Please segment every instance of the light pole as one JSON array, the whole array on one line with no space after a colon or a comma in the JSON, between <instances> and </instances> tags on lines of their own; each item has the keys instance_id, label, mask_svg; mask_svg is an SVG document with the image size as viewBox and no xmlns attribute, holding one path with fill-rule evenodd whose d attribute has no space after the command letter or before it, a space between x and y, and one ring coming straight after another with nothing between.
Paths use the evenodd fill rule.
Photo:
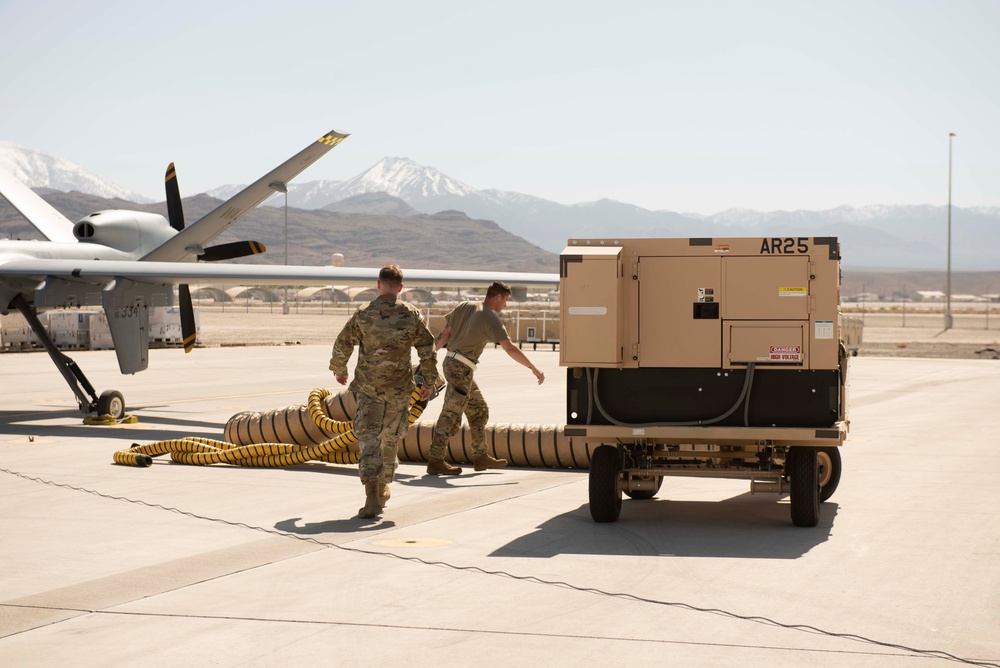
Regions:
<instances>
[{"instance_id":1,"label":"light pole","mask_svg":"<svg viewBox=\"0 0 1000 668\"><path fill-rule=\"evenodd\" d=\"M288 191L287 184L279 182L275 182L268 185L271 189L284 194L285 203L284 210L284 264L288 266ZM284 287L284 299L282 309L283 314L289 314L289 308L287 294L287 286Z\"/></svg>"},{"instance_id":2,"label":"light pole","mask_svg":"<svg viewBox=\"0 0 1000 668\"><path fill-rule=\"evenodd\" d=\"M946 309L944 327L945 330L952 328L953 320L951 308L951 206L952 184L952 144L955 133L949 133L949 152L948 175L948 198L947 221L947 258L946 281Z\"/></svg>"},{"instance_id":3,"label":"light pole","mask_svg":"<svg viewBox=\"0 0 1000 668\"><path fill-rule=\"evenodd\" d=\"M900 291L902 302L902 327L906 328L905 327L906 305L907 295L904 291L901 284Z\"/></svg>"}]
</instances>

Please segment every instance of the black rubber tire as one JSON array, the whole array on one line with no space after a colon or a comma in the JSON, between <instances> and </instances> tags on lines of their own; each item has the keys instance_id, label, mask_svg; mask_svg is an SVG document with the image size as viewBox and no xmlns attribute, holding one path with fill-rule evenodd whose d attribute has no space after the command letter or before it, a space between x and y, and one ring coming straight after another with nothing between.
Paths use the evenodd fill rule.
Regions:
<instances>
[{"instance_id":1,"label":"black rubber tire","mask_svg":"<svg viewBox=\"0 0 1000 668\"><path fill-rule=\"evenodd\" d=\"M621 456L617 447L609 445L600 445L594 452L591 458L589 474L589 506L592 517L595 522L613 522L617 520L620 514L622 503L622 494L618 483L621 469Z\"/></svg>"},{"instance_id":2,"label":"black rubber tire","mask_svg":"<svg viewBox=\"0 0 1000 668\"><path fill-rule=\"evenodd\" d=\"M98 415L110 415L117 420L121 420L124 416L126 411L125 403L123 395L119 391L113 390L106 390L100 396L97 403L97 411Z\"/></svg>"},{"instance_id":3,"label":"black rubber tire","mask_svg":"<svg viewBox=\"0 0 1000 668\"><path fill-rule=\"evenodd\" d=\"M652 490L636 490L632 491L626 490L623 493L633 500L648 500L655 497L662 485L663 477L661 476L656 479L656 487Z\"/></svg>"},{"instance_id":4,"label":"black rubber tire","mask_svg":"<svg viewBox=\"0 0 1000 668\"><path fill-rule=\"evenodd\" d=\"M800 527L815 527L819 522L820 496L817 449L812 447L797 446L789 449L786 459L787 473L790 479L790 502L791 518L794 525Z\"/></svg>"},{"instance_id":5,"label":"black rubber tire","mask_svg":"<svg viewBox=\"0 0 1000 668\"><path fill-rule=\"evenodd\" d=\"M842 471L840 447L823 447L817 449L819 471L820 495L820 503L825 502L834 494L839 484Z\"/></svg>"}]
</instances>

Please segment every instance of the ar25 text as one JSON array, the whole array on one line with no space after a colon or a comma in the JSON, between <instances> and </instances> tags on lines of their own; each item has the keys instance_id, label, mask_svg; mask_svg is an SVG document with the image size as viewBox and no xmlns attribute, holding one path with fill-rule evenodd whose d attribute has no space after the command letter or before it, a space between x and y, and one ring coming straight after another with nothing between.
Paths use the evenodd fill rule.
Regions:
<instances>
[{"instance_id":1,"label":"ar25 text","mask_svg":"<svg viewBox=\"0 0 1000 668\"><path fill-rule=\"evenodd\" d=\"M809 252L809 248L807 242L808 238L766 238L762 240L760 254L805 254Z\"/></svg>"}]
</instances>

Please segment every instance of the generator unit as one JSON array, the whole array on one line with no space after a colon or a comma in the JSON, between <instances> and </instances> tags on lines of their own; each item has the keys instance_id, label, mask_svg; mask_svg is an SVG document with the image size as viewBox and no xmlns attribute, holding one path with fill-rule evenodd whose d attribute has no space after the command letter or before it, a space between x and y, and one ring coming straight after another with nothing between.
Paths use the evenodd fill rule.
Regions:
<instances>
[{"instance_id":1,"label":"generator unit","mask_svg":"<svg viewBox=\"0 0 1000 668\"><path fill-rule=\"evenodd\" d=\"M615 521L620 513L622 492L636 500L654 496L667 475L749 478L752 491L789 493L793 524L810 527L818 523L820 503L832 494L841 476L839 449L848 431L846 379L848 353L841 336L839 243L832 237L779 237L771 238L615 239L571 239L560 257L561 365L567 367L566 435L593 444L590 473L590 509L595 521Z\"/></svg>"}]
</instances>

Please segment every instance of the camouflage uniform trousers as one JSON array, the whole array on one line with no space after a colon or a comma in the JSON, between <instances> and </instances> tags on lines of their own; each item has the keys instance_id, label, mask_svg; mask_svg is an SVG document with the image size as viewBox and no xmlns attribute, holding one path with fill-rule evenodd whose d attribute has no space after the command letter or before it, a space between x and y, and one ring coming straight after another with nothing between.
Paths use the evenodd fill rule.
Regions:
<instances>
[{"instance_id":1,"label":"camouflage uniform trousers","mask_svg":"<svg viewBox=\"0 0 1000 668\"><path fill-rule=\"evenodd\" d=\"M408 418L410 393L396 395L390 393L382 397L371 397L360 393L357 397L357 406L353 425L355 435L359 438L359 456L358 461L361 483L374 482L391 483L398 465L397 450L399 441L409 428Z\"/></svg>"},{"instance_id":2,"label":"camouflage uniform trousers","mask_svg":"<svg viewBox=\"0 0 1000 668\"><path fill-rule=\"evenodd\" d=\"M473 454L478 455L486 453L485 427L489 418L488 406L473 377L474 371L469 366L452 358L445 358L442 367L447 386L441 412L434 428L433 439L429 454L431 458L445 458L448 452L448 447L451 437L460 429L463 412L470 425Z\"/></svg>"}]
</instances>

